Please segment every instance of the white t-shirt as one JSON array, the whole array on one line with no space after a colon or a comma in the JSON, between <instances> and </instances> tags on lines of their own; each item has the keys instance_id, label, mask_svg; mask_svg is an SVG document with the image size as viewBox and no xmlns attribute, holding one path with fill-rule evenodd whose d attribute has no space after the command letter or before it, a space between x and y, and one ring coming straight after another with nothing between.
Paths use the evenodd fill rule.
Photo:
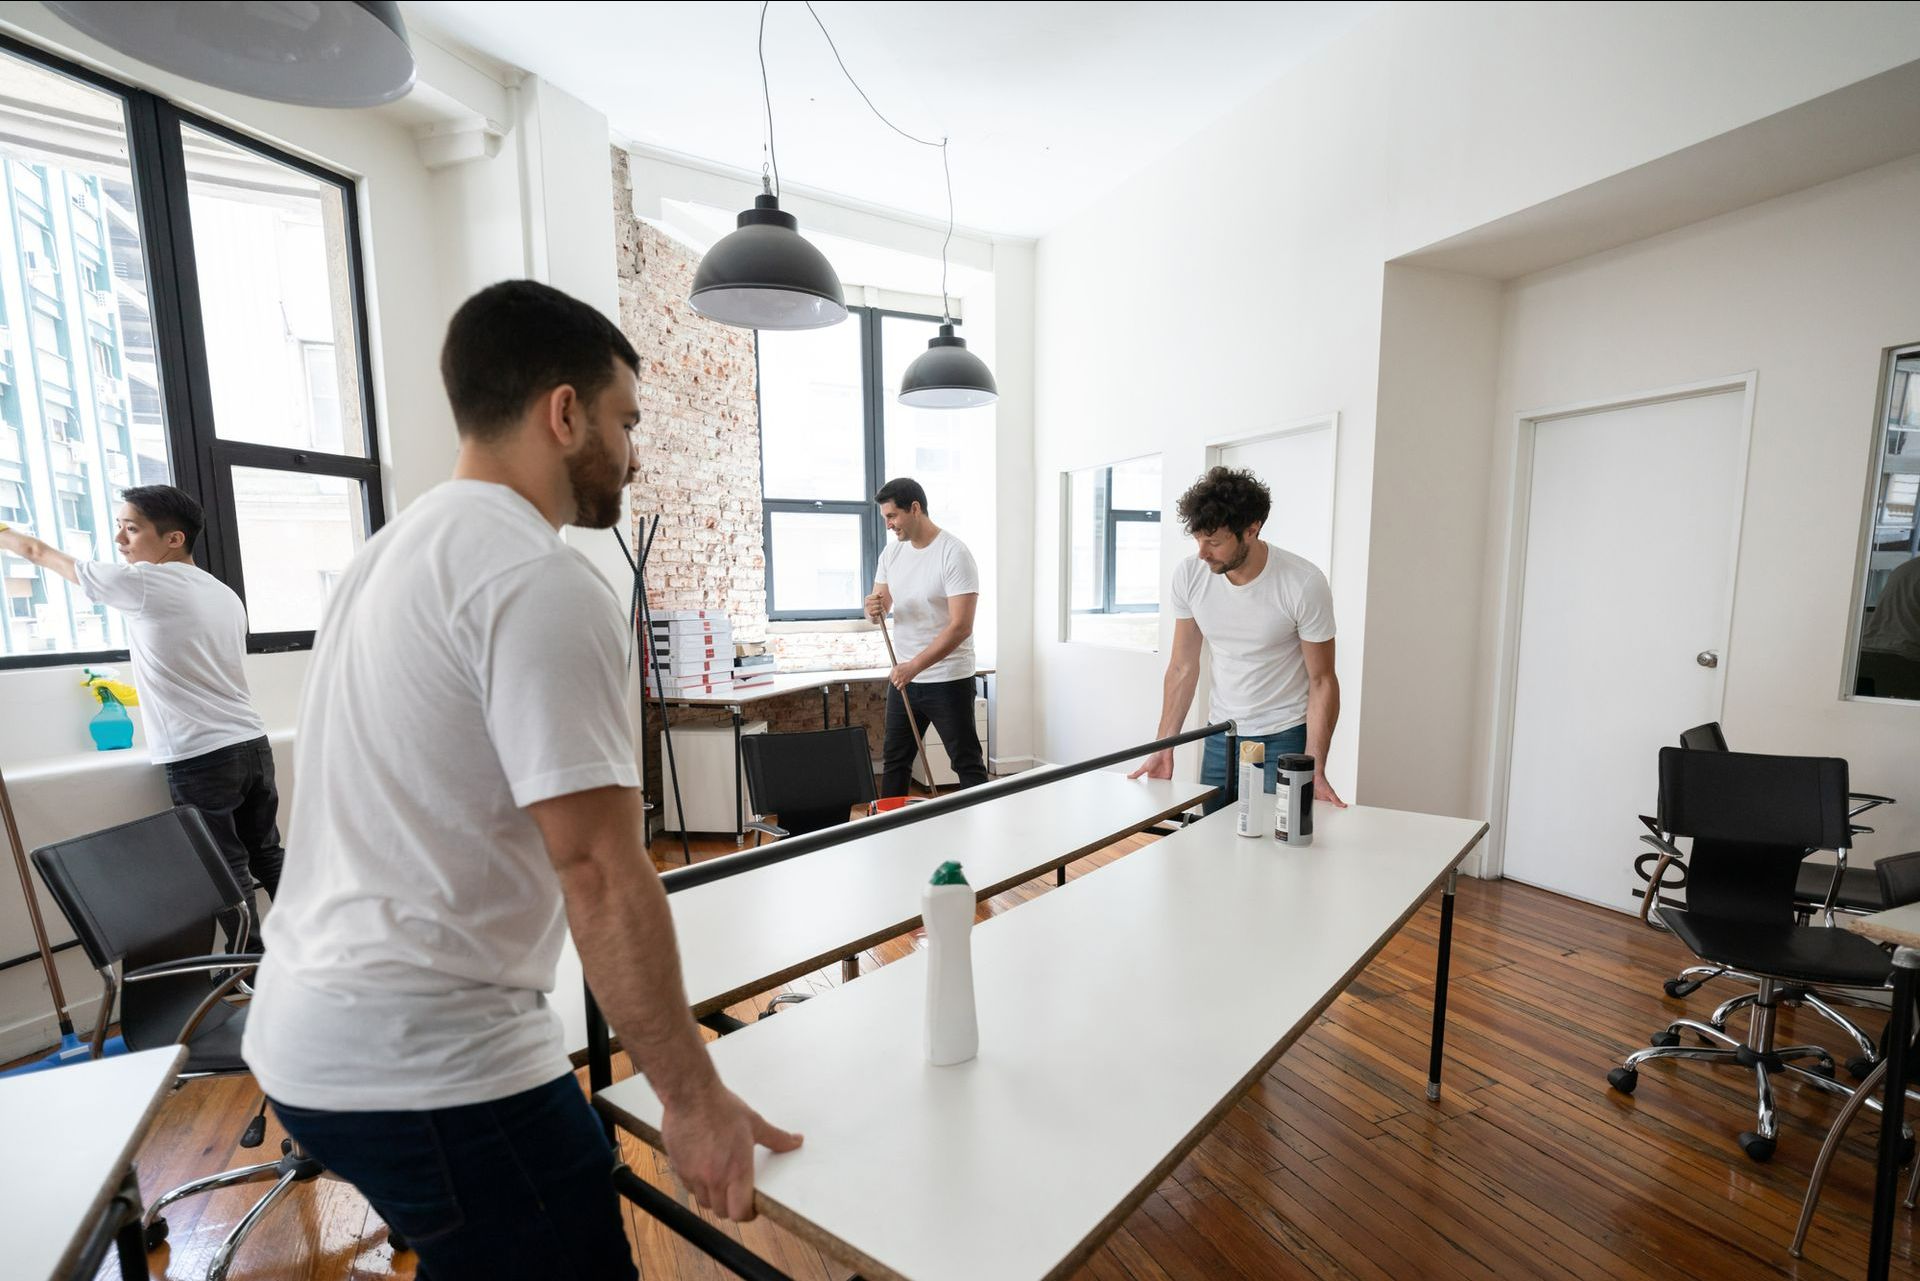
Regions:
<instances>
[{"instance_id":1,"label":"white t-shirt","mask_svg":"<svg viewBox=\"0 0 1920 1281\"><path fill-rule=\"evenodd\" d=\"M265 725L251 706L243 665L248 632L244 604L230 588L190 562L124 564L83 560L75 565L79 586L91 601L118 611L127 622L132 670L152 761L162 764L181 761L263 737Z\"/></svg>"},{"instance_id":2,"label":"white t-shirt","mask_svg":"<svg viewBox=\"0 0 1920 1281\"><path fill-rule=\"evenodd\" d=\"M887 586L891 594L895 653L904 663L930 646L950 622L949 597L979 593L979 576L976 562L963 543L944 529L924 548L917 548L907 541L894 540L881 554L874 581ZM971 634L946 657L916 677L914 683L930 683L972 678L975 674L975 651Z\"/></svg>"},{"instance_id":3,"label":"white t-shirt","mask_svg":"<svg viewBox=\"0 0 1920 1281\"><path fill-rule=\"evenodd\" d=\"M1309 688L1301 642L1325 642L1336 634L1328 579L1310 561L1267 543L1268 562L1256 579L1239 587L1195 557L1177 565L1171 586L1174 617L1195 619L1213 656L1209 721L1232 719L1243 736L1262 736L1282 732L1305 722Z\"/></svg>"},{"instance_id":4,"label":"white t-shirt","mask_svg":"<svg viewBox=\"0 0 1920 1281\"><path fill-rule=\"evenodd\" d=\"M547 1006L565 930L562 892L538 829L524 808L545 799L606 786L639 785L624 694L625 624L615 591L527 502L505 486L456 479L427 492L364 548L344 574L318 638L305 688L286 870L263 932L267 946L244 1036L243 1054L267 1094L292 1105L327 1110L420 1110L491 1101L546 1083L570 1071L558 1016Z\"/></svg>"}]
</instances>

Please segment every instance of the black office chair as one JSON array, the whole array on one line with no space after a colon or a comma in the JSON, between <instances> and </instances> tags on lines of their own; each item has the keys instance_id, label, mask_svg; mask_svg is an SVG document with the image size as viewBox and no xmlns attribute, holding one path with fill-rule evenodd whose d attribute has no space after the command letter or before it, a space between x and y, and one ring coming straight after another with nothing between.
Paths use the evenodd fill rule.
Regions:
<instances>
[{"instance_id":1,"label":"black office chair","mask_svg":"<svg viewBox=\"0 0 1920 1281\"><path fill-rule=\"evenodd\" d=\"M1783 987L1881 989L1891 974L1891 961L1881 949L1850 931L1796 923L1794 889L1801 863L1812 850L1846 851L1849 843L1847 763L1839 759L1695 751L1669 747L1659 752L1659 826L1663 841L1692 838L1685 908L1660 903L1655 909L1663 923L1702 961L1753 977L1759 986L1749 1005L1749 1026L1744 1043L1708 1023L1686 1018L1675 1020L1608 1075L1609 1084L1623 1094L1635 1091L1640 1064L1664 1057L1735 1064L1755 1074L1758 1128L1739 1135L1740 1147L1755 1161L1772 1156L1778 1130L1769 1075L1783 1072L1838 1094L1853 1092L1833 1079L1833 1056L1820 1045L1775 1046L1775 1019ZM1708 1043L1701 1047L1680 1045L1681 1032L1692 1031Z\"/></svg>"},{"instance_id":2,"label":"black office chair","mask_svg":"<svg viewBox=\"0 0 1920 1281\"><path fill-rule=\"evenodd\" d=\"M119 995L121 1033L130 1051L179 1044L189 1049L180 1079L247 1073L240 1049L247 1010L231 1000L261 959L256 952L213 953L218 918L237 915L240 925L236 946L244 949L251 930L251 903L229 869L198 809L183 807L34 850L30 858L104 982L99 1017L92 1035L93 1054L98 1057ZM147 1249L155 1249L168 1235L163 1209L184 1197L224 1187L271 1179L276 1182L231 1231L214 1254L207 1281L224 1281L237 1249L270 1208L294 1185L322 1174L321 1165L286 1140L280 1160L247 1166L188 1182L163 1194L148 1206L145 1224ZM241 1145L256 1146L265 1123L258 1113Z\"/></svg>"},{"instance_id":3,"label":"black office chair","mask_svg":"<svg viewBox=\"0 0 1920 1281\"><path fill-rule=\"evenodd\" d=\"M855 806L869 805L878 798L865 728L857 725L819 731L750 735L741 739L749 796L756 820L746 825L755 835L756 847L763 835L777 838L808 833L847 822ZM764 821L767 815L778 815L778 825Z\"/></svg>"}]
</instances>

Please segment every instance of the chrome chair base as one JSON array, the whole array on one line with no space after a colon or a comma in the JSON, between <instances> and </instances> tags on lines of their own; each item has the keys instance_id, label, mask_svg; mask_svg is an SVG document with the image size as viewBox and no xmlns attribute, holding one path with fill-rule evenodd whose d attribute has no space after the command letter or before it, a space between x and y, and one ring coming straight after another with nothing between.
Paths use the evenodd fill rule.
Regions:
<instances>
[{"instance_id":1,"label":"chrome chair base","mask_svg":"<svg viewBox=\"0 0 1920 1281\"><path fill-rule=\"evenodd\" d=\"M166 1192L149 1205L143 1223L146 1246L151 1252L167 1237L167 1224L162 1212L171 1205L190 1196L249 1183L273 1181L274 1186L248 1210L216 1249L207 1274L207 1281L226 1281L236 1252L268 1212L296 1184L312 1180L324 1173L324 1168L290 1140L284 1140L280 1160L241 1167L190 1181Z\"/></svg>"}]
</instances>

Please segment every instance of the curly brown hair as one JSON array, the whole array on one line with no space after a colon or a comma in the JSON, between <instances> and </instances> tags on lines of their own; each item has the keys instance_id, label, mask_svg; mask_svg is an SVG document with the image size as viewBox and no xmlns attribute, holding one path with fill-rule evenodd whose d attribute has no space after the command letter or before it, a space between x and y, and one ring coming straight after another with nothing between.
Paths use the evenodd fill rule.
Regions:
<instances>
[{"instance_id":1,"label":"curly brown hair","mask_svg":"<svg viewBox=\"0 0 1920 1281\"><path fill-rule=\"evenodd\" d=\"M1239 539L1251 525L1266 521L1271 509L1271 491L1249 470L1214 466L1183 493L1177 504L1177 512L1188 535L1203 535L1223 528Z\"/></svg>"}]
</instances>

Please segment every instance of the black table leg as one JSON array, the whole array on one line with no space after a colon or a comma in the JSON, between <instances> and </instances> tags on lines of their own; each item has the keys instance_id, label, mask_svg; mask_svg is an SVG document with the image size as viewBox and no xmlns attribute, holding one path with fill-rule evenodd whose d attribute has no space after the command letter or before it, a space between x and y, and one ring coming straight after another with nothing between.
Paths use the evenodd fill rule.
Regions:
<instances>
[{"instance_id":1,"label":"black table leg","mask_svg":"<svg viewBox=\"0 0 1920 1281\"><path fill-rule=\"evenodd\" d=\"M1889 1036L1867 1273L1868 1281L1887 1281L1889 1269L1903 1132L1905 1094L1911 1064L1912 1017L1916 972L1920 972L1920 950L1901 946L1894 955L1892 1009Z\"/></svg>"},{"instance_id":2,"label":"black table leg","mask_svg":"<svg viewBox=\"0 0 1920 1281\"><path fill-rule=\"evenodd\" d=\"M1433 1009L1429 1077L1426 1094L1430 1101L1437 1101L1440 1097L1452 929L1458 874L1456 868L1449 871L1441 908L1441 919Z\"/></svg>"},{"instance_id":3,"label":"black table leg","mask_svg":"<svg viewBox=\"0 0 1920 1281\"><path fill-rule=\"evenodd\" d=\"M745 825L743 783L744 762L742 743L743 714L740 706L736 705L729 708L732 720L735 763L733 780L736 800L736 848L744 846Z\"/></svg>"},{"instance_id":4,"label":"black table leg","mask_svg":"<svg viewBox=\"0 0 1920 1281\"><path fill-rule=\"evenodd\" d=\"M850 690L850 682L843 682L842 686L843 702L843 725L851 726Z\"/></svg>"}]
</instances>

